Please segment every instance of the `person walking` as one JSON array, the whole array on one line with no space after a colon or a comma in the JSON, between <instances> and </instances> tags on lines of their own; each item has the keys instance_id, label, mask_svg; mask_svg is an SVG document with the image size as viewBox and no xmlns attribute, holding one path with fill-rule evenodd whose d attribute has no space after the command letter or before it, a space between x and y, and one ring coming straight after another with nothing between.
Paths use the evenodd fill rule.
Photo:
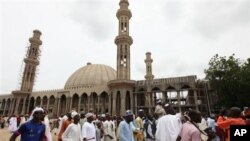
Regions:
<instances>
[{"instance_id":1,"label":"person walking","mask_svg":"<svg viewBox=\"0 0 250 141\"><path fill-rule=\"evenodd\" d=\"M223 129L227 129L227 135L228 141L230 141L230 125L243 125L247 124L245 122L241 117L241 112L240 108L236 107L231 107L230 110L229 116L230 118L225 119L227 120L221 121L217 121L217 125L221 128Z\"/></svg>"},{"instance_id":2,"label":"person walking","mask_svg":"<svg viewBox=\"0 0 250 141\"><path fill-rule=\"evenodd\" d=\"M12 115L10 118L8 124L9 122L8 129L11 133L12 133L16 131L18 126L17 125L17 119L15 115Z\"/></svg>"},{"instance_id":3,"label":"person walking","mask_svg":"<svg viewBox=\"0 0 250 141\"><path fill-rule=\"evenodd\" d=\"M104 141L115 141L114 138L115 140L115 135L114 137L113 132L114 128L109 114L106 114L105 117L105 121L103 123L104 137Z\"/></svg>"},{"instance_id":4,"label":"person walking","mask_svg":"<svg viewBox=\"0 0 250 141\"><path fill-rule=\"evenodd\" d=\"M118 130L118 137L119 141L133 141L133 131L130 125L130 122L133 121L133 114L131 110L127 110L124 116L124 120L120 122Z\"/></svg>"},{"instance_id":5,"label":"person walking","mask_svg":"<svg viewBox=\"0 0 250 141\"><path fill-rule=\"evenodd\" d=\"M201 113L197 111L193 110L190 110L188 113L189 120L183 124L178 136L179 137L175 140L178 141L201 141L201 135L198 125L198 123L202 122L201 121Z\"/></svg>"},{"instance_id":6,"label":"person walking","mask_svg":"<svg viewBox=\"0 0 250 141\"><path fill-rule=\"evenodd\" d=\"M62 141L82 141L81 130L80 124L79 123L80 117L78 113L74 111L71 114L71 116L73 120L74 121L70 124L69 125L66 129L62 135Z\"/></svg>"},{"instance_id":7,"label":"person walking","mask_svg":"<svg viewBox=\"0 0 250 141\"><path fill-rule=\"evenodd\" d=\"M44 123L46 128L45 132L46 138L47 136L47 141L52 141L52 137L51 133L50 122L48 116L48 111L46 110L44 110L44 115L45 115L43 123Z\"/></svg>"},{"instance_id":8,"label":"person walking","mask_svg":"<svg viewBox=\"0 0 250 141\"><path fill-rule=\"evenodd\" d=\"M143 141L144 139L144 130L143 132L144 128L143 119L144 115L144 111L143 109L139 109L138 111L138 115L136 119L135 120L135 126L137 130L137 133L135 135L135 141Z\"/></svg>"},{"instance_id":9,"label":"person walking","mask_svg":"<svg viewBox=\"0 0 250 141\"><path fill-rule=\"evenodd\" d=\"M96 129L93 123L94 117L93 113L88 113L86 114L87 122L84 123L82 127L82 133L83 141L96 141Z\"/></svg>"},{"instance_id":10,"label":"person walking","mask_svg":"<svg viewBox=\"0 0 250 141\"><path fill-rule=\"evenodd\" d=\"M156 133L155 138L156 136L156 141L176 141L177 137L178 137L178 133L179 133L182 126L181 120L175 114L174 109L169 105L167 105L163 108L165 108L166 115L165 115L158 120Z\"/></svg>"},{"instance_id":11,"label":"person walking","mask_svg":"<svg viewBox=\"0 0 250 141\"><path fill-rule=\"evenodd\" d=\"M71 119L72 121L71 113L69 113L65 116L67 116L67 120L63 121L63 122L60 129L59 128L60 131L58 135L58 141L62 141L62 135L68 126L68 125L72 123Z\"/></svg>"},{"instance_id":12,"label":"person walking","mask_svg":"<svg viewBox=\"0 0 250 141\"><path fill-rule=\"evenodd\" d=\"M47 141L47 139L45 135L45 126L42 122L44 117L44 112L42 108L35 108L32 113L30 120L25 123L21 125L17 131L12 134L14 135L11 136L9 141L15 141L16 137L20 135L21 135L21 140L19 141Z\"/></svg>"}]
</instances>

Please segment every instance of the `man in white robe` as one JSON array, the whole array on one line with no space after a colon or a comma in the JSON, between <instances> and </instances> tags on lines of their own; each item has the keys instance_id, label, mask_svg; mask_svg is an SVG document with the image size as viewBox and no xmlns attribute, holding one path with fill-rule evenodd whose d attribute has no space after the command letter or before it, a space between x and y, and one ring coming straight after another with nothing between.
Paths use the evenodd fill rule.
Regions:
<instances>
[{"instance_id":1,"label":"man in white robe","mask_svg":"<svg viewBox=\"0 0 250 141\"><path fill-rule=\"evenodd\" d=\"M114 120L111 120L111 123L112 135L114 138L113 140L116 141L116 125Z\"/></svg>"},{"instance_id":2,"label":"man in white robe","mask_svg":"<svg viewBox=\"0 0 250 141\"><path fill-rule=\"evenodd\" d=\"M114 126L111 120L110 119L110 115L108 114L106 114L105 119L104 123L103 121L104 136L104 141L115 141L115 136L113 134L114 127L112 126Z\"/></svg>"},{"instance_id":3,"label":"man in white robe","mask_svg":"<svg viewBox=\"0 0 250 141\"><path fill-rule=\"evenodd\" d=\"M159 99L156 101L156 105L154 113L157 117L157 119L158 119L165 115L166 113L162 105L162 101L163 100Z\"/></svg>"},{"instance_id":4,"label":"man in white robe","mask_svg":"<svg viewBox=\"0 0 250 141\"><path fill-rule=\"evenodd\" d=\"M51 132L50 124L48 116L48 111L46 110L44 110L44 113L45 115L43 123L44 123L46 128L45 132L46 138L47 136L47 141L52 141L52 137Z\"/></svg>"},{"instance_id":5,"label":"man in white robe","mask_svg":"<svg viewBox=\"0 0 250 141\"><path fill-rule=\"evenodd\" d=\"M177 138L182 126L181 120L176 116L173 109L170 105L166 105L165 109L166 113L166 115L165 115L158 120L156 133L155 138L156 136L156 141L176 141Z\"/></svg>"},{"instance_id":6,"label":"man in white robe","mask_svg":"<svg viewBox=\"0 0 250 141\"><path fill-rule=\"evenodd\" d=\"M9 119L9 122L8 129L11 133L16 131L17 129L17 119L15 115L11 115L13 116Z\"/></svg>"},{"instance_id":7,"label":"man in white robe","mask_svg":"<svg viewBox=\"0 0 250 141\"><path fill-rule=\"evenodd\" d=\"M94 120L94 116L93 113L88 113L86 114L87 122L84 123L82 127L82 135L83 141L96 141L96 130L94 124L91 122Z\"/></svg>"},{"instance_id":8,"label":"man in white robe","mask_svg":"<svg viewBox=\"0 0 250 141\"><path fill-rule=\"evenodd\" d=\"M74 122L69 125L66 129L62 135L62 141L82 141L81 130L80 124L79 123L80 117L78 113L74 111L71 113L72 119L73 117Z\"/></svg>"},{"instance_id":9,"label":"man in white robe","mask_svg":"<svg viewBox=\"0 0 250 141\"><path fill-rule=\"evenodd\" d=\"M133 130L130 124L133 120L133 114L131 110L127 110L124 116L124 120L120 122L118 129L118 135L119 141L133 141Z\"/></svg>"}]
</instances>

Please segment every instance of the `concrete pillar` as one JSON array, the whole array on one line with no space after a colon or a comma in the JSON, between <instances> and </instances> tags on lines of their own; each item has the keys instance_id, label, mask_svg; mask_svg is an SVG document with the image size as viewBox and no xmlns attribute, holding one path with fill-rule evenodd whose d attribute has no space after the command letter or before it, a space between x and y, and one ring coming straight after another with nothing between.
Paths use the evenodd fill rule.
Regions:
<instances>
[{"instance_id":1,"label":"concrete pillar","mask_svg":"<svg viewBox=\"0 0 250 141\"><path fill-rule=\"evenodd\" d=\"M68 110L69 101L68 103L68 98L66 96L66 103L65 110L66 114ZM61 108L61 110L62 110L62 109Z\"/></svg>"},{"instance_id":2,"label":"concrete pillar","mask_svg":"<svg viewBox=\"0 0 250 141\"><path fill-rule=\"evenodd\" d=\"M98 110L97 110L99 114L100 109L98 108L100 108L100 98L102 97L98 96L97 97L97 108ZM102 107L104 105L101 106ZM101 112L103 112L102 110ZM101 109L102 109L103 108L101 108Z\"/></svg>"},{"instance_id":3,"label":"concrete pillar","mask_svg":"<svg viewBox=\"0 0 250 141\"><path fill-rule=\"evenodd\" d=\"M16 107L16 98L13 98L13 105L10 112L11 115L14 114L14 111Z\"/></svg>"},{"instance_id":4,"label":"concrete pillar","mask_svg":"<svg viewBox=\"0 0 250 141\"><path fill-rule=\"evenodd\" d=\"M177 94L177 99L179 112L181 112L181 108L180 97L180 91L178 89Z\"/></svg>"},{"instance_id":5,"label":"concrete pillar","mask_svg":"<svg viewBox=\"0 0 250 141\"><path fill-rule=\"evenodd\" d=\"M61 98L56 98L57 103L57 107L56 110L57 108L56 114L58 117L60 110Z\"/></svg>"},{"instance_id":6,"label":"concrete pillar","mask_svg":"<svg viewBox=\"0 0 250 141\"><path fill-rule=\"evenodd\" d=\"M126 109L125 110L126 98L126 91L122 90L124 91L121 91L121 104L120 115L123 115L125 113Z\"/></svg>"},{"instance_id":7,"label":"concrete pillar","mask_svg":"<svg viewBox=\"0 0 250 141\"><path fill-rule=\"evenodd\" d=\"M49 98L47 99L46 110L50 110L48 109L49 107Z\"/></svg>"},{"instance_id":8,"label":"concrete pillar","mask_svg":"<svg viewBox=\"0 0 250 141\"><path fill-rule=\"evenodd\" d=\"M14 114L15 110L15 109L17 106L17 100L18 99L14 98L13 106L11 112L11 114Z\"/></svg>"},{"instance_id":9,"label":"concrete pillar","mask_svg":"<svg viewBox=\"0 0 250 141\"><path fill-rule=\"evenodd\" d=\"M27 110L26 108L27 113L24 114L26 114L30 112L30 110L29 112L30 106L31 98L28 99L28 103Z\"/></svg>"},{"instance_id":10,"label":"concrete pillar","mask_svg":"<svg viewBox=\"0 0 250 141\"><path fill-rule=\"evenodd\" d=\"M148 113L151 115L153 115L152 108L151 97L151 93L150 92L146 92L146 93L148 100Z\"/></svg>"},{"instance_id":11,"label":"concrete pillar","mask_svg":"<svg viewBox=\"0 0 250 141\"><path fill-rule=\"evenodd\" d=\"M23 116L25 112L26 99L25 97L23 103L21 113Z\"/></svg>"},{"instance_id":12,"label":"concrete pillar","mask_svg":"<svg viewBox=\"0 0 250 141\"><path fill-rule=\"evenodd\" d=\"M11 112L10 112L14 103L13 104L13 99L11 99L10 102L10 106L8 112L8 114L9 116Z\"/></svg>"},{"instance_id":13,"label":"concrete pillar","mask_svg":"<svg viewBox=\"0 0 250 141\"><path fill-rule=\"evenodd\" d=\"M40 102L40 106L38 107L42 107L43 105L42 106L43 102L43 99L41 97Z\"/></svg>"},{"instance_id":14,"label":"concrete pillar","mask_svg":"<svg viewBox=\"0 0 250 141\"><path fill-rule=\"evenodd\" d=\"M69 104L68 108L68 112L70 112L72 109L72 99L73 101L72 97L68 97Z\"/></svg>"},{"instance_id":15,"label":"concrete pillar","mask_svg":"<svg viewBox=\"0 0 250 141\"><path fill-rule=\"evenodd\" d=\"M111 98L112 96L111 97L112 93L111 92L108 96L109 99L108 112L111 116L113 114L112 111L112 102L113 102Z\"/></svg>"},{"instance_id":16,"label":"concrete pillar","mask_svg":"<svg viewBox=\"0 0 250 141\"><path fill-rule=\"evenodd\" d=\"M194 96L195 108L198 112L199 111L198 104L197 91L195 90L193 90L194 94Z\"/></svg>"},{"instance_id":17,"label":"concrete pillar","mask_svg":"<svg viewBox=\"0 0 250 141\"><path fill-rule=\"evenodd\" d=\"M81 110L81 97L79 97L78 106L78 112L82 111Z\"/></svg>"},{"instance_id":18,"label":"concrete pillar","mask_svg":"<svg viewBox=\"0 0 250 141\"><path fill-rule=\"evenodd\" d=\"M131 110L134 111L135 110L133 100L134 102L133 91L131 90L129 91L130 97L130 101L131 99L130 104Z\"/></svg>"},{"instance_id":19,"label":"concrete pillar","mask_svg":"<svg viewBox=\"0 0 250 141\"><path fill-rule=\"evenodd\" d=\"M7 100L6 100L3 111L3 116L5 116L7 104Z\"/></svg>"},{"instance_id":20,"label":"concrete pillar","mask_svg":"<svg viewBox=\"0 0 250 141\"><path fill-rule=\"evenodd\" d=\"M156 92L152 92L152 97L153 95L152 99L152 103L153 107L156 107L156 100L157 96L156 98Z\"/></svg>"},{"instance_id":21,"label":"concrete pillar","mask_svg":"<svg viewBox=\"0 0 250 141\"><path fill-rule=\"evenodd\" d=\"M87 112L89 112L90 108L90 100L91 96L92 95L88 96L87 103Z\"/></svg>"},{"instance_id":22,"label":"concrete pillar","mask_svg":"<svg viewBox=\"0 0 250 141\"><path fill-rule=\"evenodd\" d=\"M138 93L135 93L134 97L135 103L135 105L134 112L138 111L137 110L137 105L138 107L137 101L137 97Z\"/></svg>"},{"instance_id":23,"label":"concrete pillar","mask_svg":"<svg viewBox=\"0 0 250 141\"><path fill-rule=\"evenodd\" d=\"M20 102L20 98L16 98L16 105L14 109L12 110L14 110L14 114L20 114L18 112L18 108L20 105L19 106Z\"/></svg>"},{"instance_id":24,"label":"concrete pillar","mask_svg":"<svg viewBox=\"0 0 250 141\"><path fill-rule=\"evenodd\" d=\"M116 112L116 98L117 94L116 90L113 94L113 99L112 103L113 101L112 114L114 115L118 114Z\"/></svg>"}]
</instances>

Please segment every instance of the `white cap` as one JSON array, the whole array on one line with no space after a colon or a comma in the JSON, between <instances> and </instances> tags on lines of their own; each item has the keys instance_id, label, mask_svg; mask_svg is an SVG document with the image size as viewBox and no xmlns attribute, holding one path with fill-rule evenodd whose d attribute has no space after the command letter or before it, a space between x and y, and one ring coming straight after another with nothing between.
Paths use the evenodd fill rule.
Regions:
<instances>
[{"instance_id":1,"label":"white cap","mask_svg":"<svg viewBox=\"0 0 250 141\"><path fill-rule=\"evenodd\" d=\"M84 116L87 118L88 118L94 115L93 114L93 113L88 113Z\"/></svg>"},{"instance_id":2,"label":"white cap","mask_svg":"<svg viewBox=\"0 0 250 141\"><path fill-rule=\"evenodd\" d=\"M170 106L171 105L167 103L163 106L166 107Z\"/></svg>"},{"instance_id":3,"label":"white cap","mask_svg":"<svg viewBox=\"0 0 250 141\"><path fill-rule=\"evenodd\" d=\"M77 115L79 114L75 111L74 110L71 114L72 119L73 118Z\"/></svg>"},{"instance_id":4,"label":"white cap","mask_svg":"<svg viewBox=\"0 0 250 141\"><path fill-rule=\"evenodd\" d=\"M105 114L101 114L101 117L106 117L106 115Z\"/></svg>"}]
</instances>

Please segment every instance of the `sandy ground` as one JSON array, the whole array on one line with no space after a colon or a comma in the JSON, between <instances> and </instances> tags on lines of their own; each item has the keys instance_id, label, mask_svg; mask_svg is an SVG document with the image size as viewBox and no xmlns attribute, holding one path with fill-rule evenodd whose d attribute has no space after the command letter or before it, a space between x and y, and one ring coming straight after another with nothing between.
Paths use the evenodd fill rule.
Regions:
<instances>
[{"instance_id":1,"label":"sandy ground","mask_svg":"<svg viewBox=\"0 0 250 141\"><path fill-rule=\"evenodd\" d=\"M7 129L7 127L3 128L5 129L0 128L0 141L9 141L9 139L11 135L11 134ZM53 141L57 141L56 137L53 132L52 135ZM16 138L16 141L19 141L20 139L20 137Z\"/></svg>"}]
</instances>

